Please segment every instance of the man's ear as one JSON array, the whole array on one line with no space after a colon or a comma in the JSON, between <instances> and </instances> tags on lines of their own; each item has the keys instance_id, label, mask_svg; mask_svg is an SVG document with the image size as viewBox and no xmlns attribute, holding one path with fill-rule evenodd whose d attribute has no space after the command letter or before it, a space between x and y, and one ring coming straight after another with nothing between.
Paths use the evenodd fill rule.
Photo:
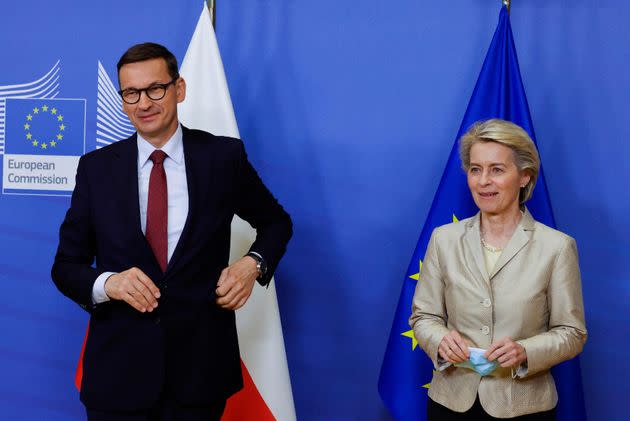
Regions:
<instances>
[{"instance_id":1,"label":"man's ear","mask_svg":"<svg viewBox=\"0 0 630 421\"><path fill-rule=\"evenodd\" d=\"M184 101L186 96L186 84L185 80L181 77L175 82L175 86L177 98L177 102L180 103Z\"/></svg>"}]
</instances>

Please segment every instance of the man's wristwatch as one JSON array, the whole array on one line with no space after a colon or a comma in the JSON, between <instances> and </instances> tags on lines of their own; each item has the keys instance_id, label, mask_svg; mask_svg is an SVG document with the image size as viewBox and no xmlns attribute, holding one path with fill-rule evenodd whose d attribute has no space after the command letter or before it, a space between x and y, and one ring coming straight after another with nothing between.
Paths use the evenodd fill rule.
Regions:
<instances>
[{"instance_id":1,"label":"man's wristwatch","mask_svg":"<svg viewBox=\"0 0 630 421\"><path fill-rule=\"evenodd\" d=\"M250 251L245 255L251 257L256 261L257 265L257 269L259 273L259 275L258 279L262 278L266 273L267 271L267 266L265 261L263 257L259 254L255 252Z\"/></svg>"}]
</instances>

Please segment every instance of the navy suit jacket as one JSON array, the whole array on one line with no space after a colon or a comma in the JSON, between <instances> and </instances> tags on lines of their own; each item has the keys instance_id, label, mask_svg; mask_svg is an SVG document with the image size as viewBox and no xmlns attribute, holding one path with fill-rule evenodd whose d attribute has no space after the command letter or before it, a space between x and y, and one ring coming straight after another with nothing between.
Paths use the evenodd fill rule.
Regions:
<instances>
[{"instance_id":1,"label":"navy suit jacket","mask_svg":"<svg viewBox=\"0 0 630 421\"><path fill-rule=\"evenodd\" d=\"M165 387L182 403L195 406L208 405L228 397L243 387L234 312L222 309L215 304L216 284L222 270L228 265L231 221L236 213L257 230L257 237L251 248L265 257L269 269L260 283L269 282L292 234L292 220L264 185L248 161L242 141L183 128L183 142L189 197L189 211L182 234L164 274L161 270L141 229L138 190L136 135L85 155L80 159L70 207L61 226L59 244L52 271L52 278L60 291L91 313L89 334L84 354L81 399L88 408L103 410L137 410L151 408ZM133 267L139 268L152 279L161 292L158 308L151 313L141 313L122 301L111 301L94 306L91 297L94 281L103 271L121 272Z\"/></svg>"}]
</instances>

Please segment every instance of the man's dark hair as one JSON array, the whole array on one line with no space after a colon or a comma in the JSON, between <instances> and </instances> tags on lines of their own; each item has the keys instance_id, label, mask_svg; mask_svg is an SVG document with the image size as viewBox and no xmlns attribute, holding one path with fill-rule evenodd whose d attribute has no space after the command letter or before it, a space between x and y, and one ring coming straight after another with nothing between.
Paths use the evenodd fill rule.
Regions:
<instances>
[{"instance_id":1,"label":"man's dark hair","mask_svg":"<svg viewBox=\"0 0 630 421\"><path fill-rule=\"evenodd\" d=\"M146 43L137 44L129 48L121 57L117 64L118 75L120 74L120 70L124 65L149 60L159 58L164 59L167 65L168 72L172 79L179 79L178 65L177 60L173 54L165 47L159 44L150 42Z\"/></svg>"}]
</instances>

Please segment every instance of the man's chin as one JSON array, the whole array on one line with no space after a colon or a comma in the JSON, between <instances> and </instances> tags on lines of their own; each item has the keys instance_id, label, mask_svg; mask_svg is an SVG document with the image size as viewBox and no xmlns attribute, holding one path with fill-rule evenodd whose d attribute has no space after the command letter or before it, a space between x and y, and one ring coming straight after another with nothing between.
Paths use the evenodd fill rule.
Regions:
<instances>
[{"instance_id":1,"label":"man's chin","mask_svg":"<svg viewBox=\"0 0 630 421\"><path fill-rule=\"evenodd\" d=\"M166 132L165 128L155 122L146 123L138 122L135 126L138 132L143 135L145 134L148 136L154 136L159 135L160 132Z\"/></svg>"},{"instance_id":2,"label":"man's chin","mask_svg":"<svg viewBox=\"0 0 630 421\"><path fill-rule=\"evenodd\" d=\"M149 124L141 122L140 123L135 125L135 126L139 133L154 134L158 132L159 132L159 127L156 126L158 125L153 124Z\"/></svg>"},{"instance_id":3,"label":"man's chin","mask_svg":"<svg viewBox=\"0 0 630 421\"><path fill-rule=\"evenodd\" d=\"M172 136L171 129L162 127L155 127L143 125L137 125L136 129L139 135L144 139L148 141L153 144L155 141L160 142L166 140Z\"/></svg>"}]
</instances>

